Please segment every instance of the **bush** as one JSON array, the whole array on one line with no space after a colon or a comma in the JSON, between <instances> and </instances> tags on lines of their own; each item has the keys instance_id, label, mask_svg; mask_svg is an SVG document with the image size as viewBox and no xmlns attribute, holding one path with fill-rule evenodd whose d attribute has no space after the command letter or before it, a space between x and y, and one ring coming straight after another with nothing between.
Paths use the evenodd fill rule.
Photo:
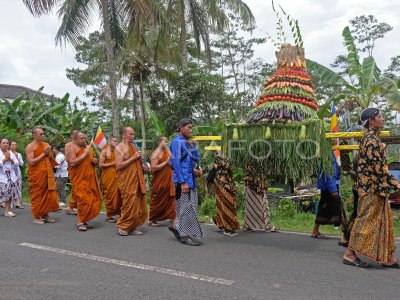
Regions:
<instances>
[{"instance_id":1,"label":"bush","mask_svg":"<svg viewBox=\"0 0 400 300\"><path fill-rule=\"evenodd\" d=\"M199 211L200 215L205 215L211 217L215 215L216 213L216 202L215 198L209 197L205 197L202 202L200 206Z\"/></svg>"},{"instance_id":2,"label":"bush","mask_svg":"<svg viewBox=\"0 0 400 300\"><path fill-rule=\"evenodd\" d=\"M282 199L279 204L279 207L278 212L279 216L286 218L293 218L297 212L295 203L292 200L288 199Z\"/></svg>"}]
</instances>

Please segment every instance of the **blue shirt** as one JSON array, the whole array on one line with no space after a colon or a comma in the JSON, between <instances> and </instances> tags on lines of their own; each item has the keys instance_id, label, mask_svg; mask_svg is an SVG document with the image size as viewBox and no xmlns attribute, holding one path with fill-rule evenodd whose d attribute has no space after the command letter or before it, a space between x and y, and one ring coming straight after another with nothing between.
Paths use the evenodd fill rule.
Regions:
<instances>
[{"instance_id":1,"label":"blue shirt","mask_svg":"<svg viewBox=\"0 0 400 300\"><path fill-rule=\"evenodd\" d=\"M179 133L171 143L170 147L171 153L171 164L174 170L173 175L173 179L174 183L187 183L190 189L194 189L196 186L196 182L194 174L194 169L200 157L199 153L195 145L189 145L187 139L181 135Z\"/></svg>"},{"instance_id":2,"label":"blue shirt","mask_svg":"<svg viewBox=\"0 0 400 300\"><path fill-rule=\"evenodd\" d=\"M332 176L323 172L320 172L318 176L317 187L319 189L323 190L327 190L331 193L338 192L338 185L340 181L340 169L337 163L336 159L334 155L332 155L333 159L334 174Z\"/></svg>"}]
</instances>

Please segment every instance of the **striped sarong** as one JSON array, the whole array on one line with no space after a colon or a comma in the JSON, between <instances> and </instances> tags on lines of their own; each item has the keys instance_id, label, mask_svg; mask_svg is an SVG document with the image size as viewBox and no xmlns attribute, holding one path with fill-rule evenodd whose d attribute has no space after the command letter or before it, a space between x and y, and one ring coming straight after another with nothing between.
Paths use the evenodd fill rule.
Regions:
<instances>
[{"instance_id":1,"label":"striped sarong","mask_svg":"<svg viewBox=\"0 0 400 300\"><path fill-rule=\"evenodd\" d=\"M269 230L272 226L270 223L270 215L268 199L266 192L260 193L255 192L254 190L247 186L245 186L245 211L244 226L243 226L245 230Z\"/></svg>"}]
</instances>

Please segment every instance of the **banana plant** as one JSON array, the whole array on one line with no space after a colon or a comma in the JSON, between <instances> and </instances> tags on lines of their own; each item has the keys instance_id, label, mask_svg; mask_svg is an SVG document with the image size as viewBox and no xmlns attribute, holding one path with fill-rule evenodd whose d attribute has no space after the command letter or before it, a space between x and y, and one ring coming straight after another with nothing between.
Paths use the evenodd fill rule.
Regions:
<instances>
[{"instance_id":1,"label":"banana plant","mask_svg":"<svg viewBox=\"0 0 400 300\"><path fill-rule=\"evenodd\" d=\"M352 35L348 26L344 28L342 35L347 51L347 61L348 65L347 74L350 78L350 81L346 80L343 76L328 68L312 60L307 60L307 67L310 72L318 75L324 83L340 86L340 93L335 98L330 100L337 104L344 99L345 105L356 106L363 108L368 108L378 96L383 96L393 108L400 109L400 95L397 83L391 79L383 76L374 59L371 55L361 61ZM330 104L330 103L322 107L322 114Z\"/></svg>"}]
</instances>

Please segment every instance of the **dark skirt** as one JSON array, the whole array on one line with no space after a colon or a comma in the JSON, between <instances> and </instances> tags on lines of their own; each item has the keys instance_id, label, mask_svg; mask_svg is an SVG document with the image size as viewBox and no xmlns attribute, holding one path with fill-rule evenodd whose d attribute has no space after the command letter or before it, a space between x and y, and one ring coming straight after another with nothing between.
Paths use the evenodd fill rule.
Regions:
<instances>
[{"instance_id":1,"label":"dark skirt","mask_svg":"<svg viewBox=\"0 0 400 300\"><path fill-rule=\"evenodd\" d=\"M340 199L336 199L332 197L331 193L327 190L321 190L320 199L318 206L318 210L316 218L315 223L323 225L331 224L335 226L339 226L341 222L342 211L341 210L341 203Z\"/></svg>"}]
</instances>

